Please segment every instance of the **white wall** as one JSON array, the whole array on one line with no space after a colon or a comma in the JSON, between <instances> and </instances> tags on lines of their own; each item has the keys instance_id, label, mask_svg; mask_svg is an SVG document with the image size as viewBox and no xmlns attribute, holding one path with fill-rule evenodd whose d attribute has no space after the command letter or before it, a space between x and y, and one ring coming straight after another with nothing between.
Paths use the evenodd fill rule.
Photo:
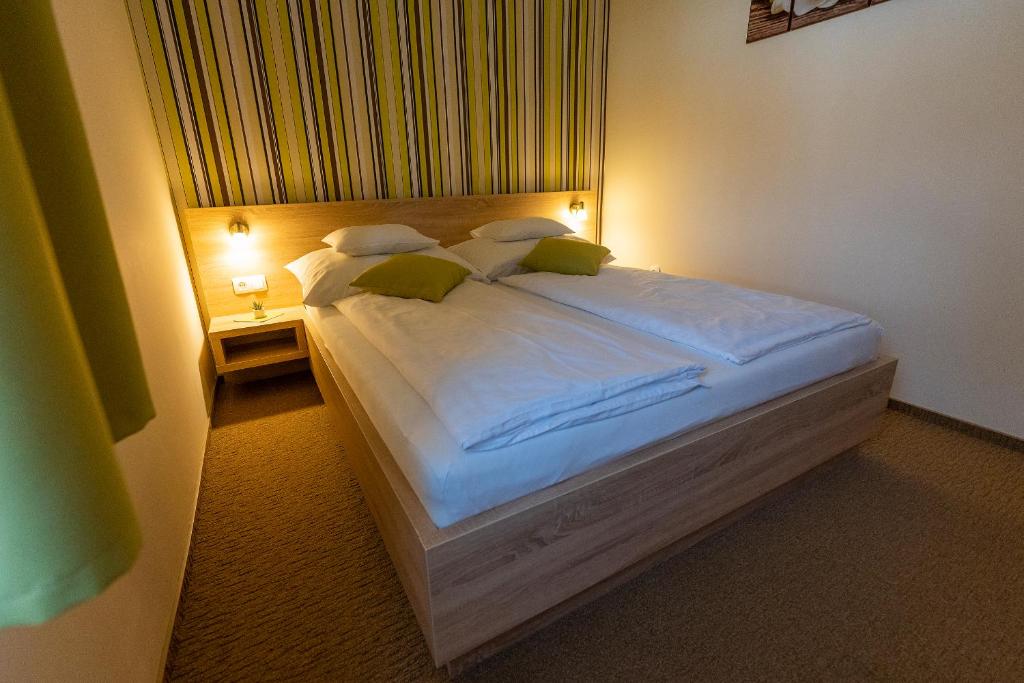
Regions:
<instances>
[{"instance_id":1,"label":"white wall","mask_svg":"<svg viewBox=\"0 0 1024 683\"><path fill-rule=\"evenodd\" d=\"M951 0L898 0L745 46L748 0L613 0L610 41L603 240L625 262L793 294L866 312L886 326L886 351L902 358L893 397L1019 437L1024 437L1024 31L1024 3L1013 0L956 3Z\"/></svg>"},{"instance_id":2,"label":"white wall","mask_svg":"<svg viewBox=\"0 0 1024 683\"><path fill-rule=\"evenodd\" d=\"M176 607L191 530L208 426L198 368L203 336L178 233L165 172L123 0L56 0L55 12L82 114L131 307L157 416L143 431L119 443L117 449L142 527L145 544L135 567L103 595L39 627L11 629L0 632L0 679L51 681L158 681Z\"/></svg>"}]
</instances>

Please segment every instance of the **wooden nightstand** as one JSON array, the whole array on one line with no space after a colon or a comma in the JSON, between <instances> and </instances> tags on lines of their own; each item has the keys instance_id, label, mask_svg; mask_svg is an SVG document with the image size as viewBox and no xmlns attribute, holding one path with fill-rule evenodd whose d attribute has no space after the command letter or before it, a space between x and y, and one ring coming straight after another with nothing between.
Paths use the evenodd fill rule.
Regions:
<instances>
[{"instance_id":1,"label":"wooden nightstand","mask_svg":"<svg viewBox=\"0 0 1024 683\"><path fill-rule=\"evenodd\" d=\"M288 308L268 310L268 316L278 312L282 314L262 323L254 321L241 321L235 320L251 316L249 312L226 316L219 316L212 319L208 330L208 334L218 374L265 366L309 357L304 326L304 310L302 306Z\"/></svg>"}]
</instances>

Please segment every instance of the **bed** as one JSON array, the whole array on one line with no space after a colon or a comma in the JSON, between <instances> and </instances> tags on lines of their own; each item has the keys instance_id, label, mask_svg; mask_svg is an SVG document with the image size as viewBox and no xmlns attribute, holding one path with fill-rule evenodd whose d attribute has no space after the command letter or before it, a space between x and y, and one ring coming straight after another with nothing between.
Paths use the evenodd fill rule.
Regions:
<instances>
[{"instance_id":1,"label":"bed","mask_svg":"<svg viewBox=\"0 0 1024 683\"><path fill-rule=\"evenodd\" d=\"M704 375L709 386L620 416L548 433L504 448L470 451L462 449L432 412L429 406L379 350L369 342L339 310L333 307L307 307L307 322L350 384L433 523L441 528L576 475L654 441L666 439L868 362L876 358L880 329L875 325L854 328L776 353L741 367L702 354L690 352L709 368ZM561 314L570 319L588 314L565 308Z\"/></svg>"},{"instance_id":2,"label":"bed","mask_svg":"<svg viewBox=\"0 0 1024 683\"><path fill-rule=\"evenodd\" d=\"M625 415L547 434L505 448L469 453L458 447L409 384L337 309L309 309L306 324L313 374L341 432L345 448L436 663L458 669L498 650L715 531L821 464L872 435L887 401L897 361L877 355L879 329L873 325L843 331L737 366L707 356L702 359L714 384ZM239 266L225 263L220 243L226 224L241 217L268 235L259 263L274 278L284 263L313 248L326 229L365 222L405 222L446 244L461 241L472 227L492 219L533 214L559 218L572 200L597 204L591 193L544 193L540 195L189 210L190 255L213 315L239 304L225 293L224 278ZM295 305L296 294L285 286L272 305ZM591 316L562 306L565 316ZM586 223L579 232L592 237L594 224Z\"/></svg>"}]
</instances>

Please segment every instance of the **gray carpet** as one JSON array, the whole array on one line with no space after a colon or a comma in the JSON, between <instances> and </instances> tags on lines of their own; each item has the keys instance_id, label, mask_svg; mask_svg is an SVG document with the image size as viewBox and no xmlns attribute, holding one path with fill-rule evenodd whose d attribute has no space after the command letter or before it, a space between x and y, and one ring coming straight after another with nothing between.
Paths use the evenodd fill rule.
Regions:
<instances>
[{"instance_id":1,"label":"gray carpet","mask_svg":"<svg viewBox=\"0 0 1024 683\"><path fill-rule=\"evenodd\" d=\"M903 413L888 411L881 436L827 464L818 475L775 502L467 673L467 681L783 680L1024 680L1024 454ZM206 462L187 580L166 672L171 680L253 680L422 681L448 678L433 667L419 631L310 376L304 374L249 384L221 386Z\"/></svg>"}]
</instances>

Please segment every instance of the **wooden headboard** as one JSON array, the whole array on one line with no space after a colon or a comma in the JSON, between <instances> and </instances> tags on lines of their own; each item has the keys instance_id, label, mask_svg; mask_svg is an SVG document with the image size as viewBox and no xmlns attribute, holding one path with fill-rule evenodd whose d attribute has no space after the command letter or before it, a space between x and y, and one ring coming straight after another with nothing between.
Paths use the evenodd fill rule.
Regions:
<instances>
[{"instance_id":1,"label":"wooden headboard","mask_svg":"<svg viewBox=\"0 0 1024 683\"><path fill-rule=\"evenodd\" d=\"M299 305L301 301L300 285L282 266L302 255L325 246L319 240L334 229L355 225L397 223L409 225L447 246L468 239L470 230L489 221L528 216L544 216L570 224L582 237L596 241L597 192L583 191L356 201L185 209L184 218L191 263L206 317L232 314L247 310L249 297L234 295L231 284L232 277L255 274L266 274L269 290L260 296L269 308ZM228 226L239 219L251 228L247 244L240 249L231 244ZM569 204L576 201L585 202L586 218L570 219Z\"/></svg>"}]
</instances>

